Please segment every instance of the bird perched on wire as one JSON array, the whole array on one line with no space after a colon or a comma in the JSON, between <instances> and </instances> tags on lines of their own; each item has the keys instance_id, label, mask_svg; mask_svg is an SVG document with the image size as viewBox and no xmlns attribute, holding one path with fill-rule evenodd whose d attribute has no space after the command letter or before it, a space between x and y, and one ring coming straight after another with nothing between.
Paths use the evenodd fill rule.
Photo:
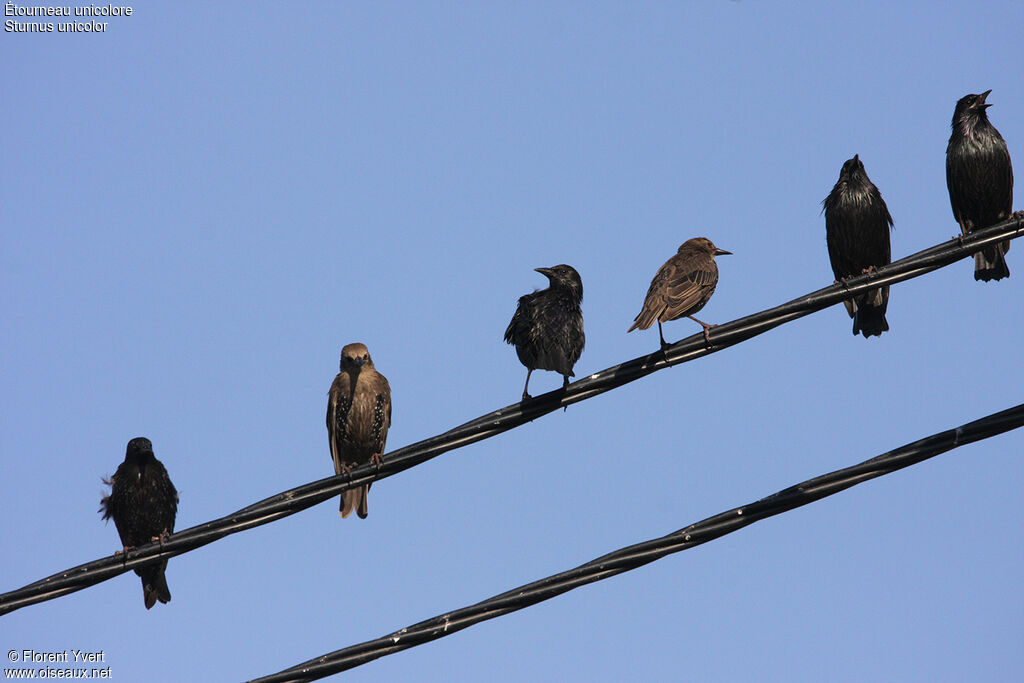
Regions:
<instances>
[{"instance_id":1,"label":"bird perched on wire","mask_svg":"<svg viewBox=\"0 0 1024 683\"><path fill-rule=\"evenodd\" d=\"M391 397L389 384L386 378L376 370L366 346L361 343L350 343L343 348L340 360L340 370L330 388L326 420L331 454L336 474L347 473L354 466L372 461L378 464L384 451L391 420ZM368 516L368 494L370 483L358 488L345 491L341 495L340 516L346 519L354 509L361 519Z\"/></svg>"},{"instance_id":2,"label":"bird perched on wire","mask_svg":"<svg viewBox=\"0 0 1024 683\"><path fill-rule=\"evenodd\" d=\"M522 398L529 399L528 386L530 376L535 369L556 371L564 377L563 388L569 384L569 377L574 376L573 367L584 349L585 338L581 305L583 297L583 285L578 272L570 265L563 264L547 268L534 269L548 278L550 287L520 297L517 308L504 334L504 341L515 346L519 360L528 370Z\"/></svg>"},{"instance_id":3,"label":"bird perched on wire","mask_svg":"<svg viewBox=\"0 0 1024 683\"><path fill-rule=\"evenodd\" d=\"M953 213L964 235L989 226L1009 217L1012 211L1013 176L1011 161L1006 143L996 128L989 121L985 110L992 104L986 103L989 90L980 94L968 94L957 102L952 121L952 133L947 147L946 158L947 184ZM1005 259L1010 244L1009 240L975 253L975 280L997 280L1010 275Z\"/></svg>"},{"instance_id":4,"label":"bird perched on wire","mask_svg":"<svg viewBox=\"0 0 1024 683\"><path fill-rule=\"evenodd\" d=\"M104 520L113 518L125 551L152 541L161 541L173 532L178 502L178 494L164 466L155 456L149 438L137 437L128 442L125 458L112 477L102 480L111 487L110 493L102 497L100 511ZM142 579L145 609L150 609L158 600L165 604L172 598L165 577L167 559L134 570Z\"/></svg>"},{"instance_id":5,"label":"bird perched on wire","mask_svg":"<svg viewBox=\"0 0 1024 683\"><path fill-rule=\"evenodd\" d=\"M680 246L676 254L663 264L652 280L642 308L627 332L637 329L646 330L657 320L662 351L668 346L662 334L662 323L688 316L703 327L705 342L710 344L709 330L712 326L695 318L694 314L702 309L715 291L718 280L718 269L714 257L718 255L728 255L732 253L718 248L706 237L696 237L688 240Z\"/></svg>"},{"instance_id":6,"label":"bird perched on wire","mask_svg":"<svg viewBox=\"0 0 1024 683\"><path fill-rule=\"evenodd\" d=\"M825 216L827 249L836 280L844 282L850 278L891 263L891 253L889 229L894 223L878 189L869 179L858 154L843 164L839 178L829 195L823 200L823 211ZM865 337L878 336L890 329L885 317L890 287L885 285L843 302L853 322L853 335L860 333Z\"/></svg>"}]
</instances>

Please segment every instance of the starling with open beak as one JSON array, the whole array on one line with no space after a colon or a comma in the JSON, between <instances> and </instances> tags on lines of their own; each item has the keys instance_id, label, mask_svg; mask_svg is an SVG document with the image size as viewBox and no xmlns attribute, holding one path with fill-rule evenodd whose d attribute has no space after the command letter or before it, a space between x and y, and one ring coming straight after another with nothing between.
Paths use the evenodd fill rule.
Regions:
<instances>
[{"instance_id":1,"label":"starling with open beak","mask_svg":"<svg viewBox=\"0 0 1024 683\"><path fill-rule=\"evenodd\" d=\"M1006 143L998 131L988 120L986 109L992 105L985 101L991 90L978 94L968 94L957 102L952 121L952 133L947 147L946 158L947 183L953 214L960 226L963 235L985 228L1009 217L1012 211L1013 175L1011 161ZM975 279L984 281L997 280L1009 276L1009 270L1004 257L1011 243L1007 240L975 253Z\"/></svg>"}]
</instances>

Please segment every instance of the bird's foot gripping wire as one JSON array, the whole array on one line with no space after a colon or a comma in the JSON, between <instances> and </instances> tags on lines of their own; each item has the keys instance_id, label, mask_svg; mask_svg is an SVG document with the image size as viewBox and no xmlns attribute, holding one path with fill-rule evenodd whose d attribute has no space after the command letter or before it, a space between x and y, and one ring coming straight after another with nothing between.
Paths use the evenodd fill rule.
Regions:
<instances>
[{"instance_id":1,"label":"bird's foot gripping wire","mask_svg":"<svg viewBox=\"0 0 1024 683\"><path fill-rule=\"evenodd\" d=\"M152 536L149 541L153 542L158 543L162 549L163 544L170 537L170 532L165 528L160 534Z\"/></svg>"},{"instance_id":2,"label":"bird's foot gripping wire","mask_svg":"<svg viewBox=\"0 0 1024 683\"><path fill-rule=\"evenodd\" d=\"M692 316L686 316L688 317L702 326L703 330L703 334L705 341L706 346L709 348L711 347L710 332L711 328L715 327L715 325L711 325L703 322L699 320Z\"/></svg>"},{"instance_id":3,"label":"bird's foot gripping wire","mask_svg":"<svg viewBox=\"0 0 1024 683\"><path fill-rule=\"evenodd\" d=\"M660 346L661 353L662 359L665 363L668 363L668 358L667 351L670 345L662 340Z\"/></svg>"},{"instance_id":4,"label":"bird's foot gripping wire","mask_svg":"<svg viewBox=\"0 0 1024 683\"><path fill-rule=\"evenodd\" d=\"M705 341L706 347L709 348L712 346L709 333L711 328L715 326L712 325L705 325L703 330L703 334Z\"/></svg>"},{"instance_id":5,"label":"bird's foot gripping wire","mask_svg":"<svg viewBox=\"0 0 1024 683\"><path fill-rule=\"evenodd\" d=\"M124 545L122 549L115 551L114 556L116 557L120 556L122 560L122 564L124 567L127 563L127 553L135 549L135 546Z\"/></svg>"},{"instance_id":6,"label":"bird's foot gripping wire","mask_svg":"<svg viewBox=\"0 0 1024 683\"><path fill-rule=\"evenodd\" d=\"M663 359L667 364L668 362L667 348L670 346L664 339L661 322L659 319L658 323L659 335L659 340Z\"/></svg>"}]
</instances>

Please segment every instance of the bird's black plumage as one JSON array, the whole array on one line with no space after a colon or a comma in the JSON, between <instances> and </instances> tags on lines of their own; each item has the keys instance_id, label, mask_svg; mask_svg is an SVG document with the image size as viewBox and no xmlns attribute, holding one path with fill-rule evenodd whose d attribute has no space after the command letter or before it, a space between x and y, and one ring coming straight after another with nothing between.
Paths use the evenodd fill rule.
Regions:
<instances>
[{"instance_id":1,"label":"bird's black plumage","mask_svg":"<svg viewBox=\"0 0 1024 683\"><path fill-rule=\"evenodd\" d=\"M582 311L583 285L578 272L569 265L562 264L553 267L534 269L549 279L550 287L520 297L517 308L504 334L504 341L515 346L519 359L528 371L522 400L529 399L528 384L532 370L540 369L558 372L564 377L563 387L567 385L570 377L574 376L573 367L584 349L585 341Z\"/></svg>"},{"instance_id":2,"label":"bird's black plumage","mask_svg":"<svg viewBox=\"0 0 1024 683\"><path fill-rule=\"evenodd\" d=\"M680 246L675 254L662 265L652 280L642 308L627 332L637 329L645 330L658 321L660 342L663 351L667 346L662 333L661 323L688 316L704 328L705 341L710 344L709 330L712 326L692 317L703 308L715 291L718 280L718 270L714 256L719 255L728 255L732 253L718 248L706 237L697 237L688 240Z\"/></svg>"},{"instance_id":3,"label":"bird's black plumage","mask_svg":"<svg viewBox=\"0 0 1024 683\"><path fill-rule=\"evenodd\" d=\"M952 121L952 133L947 147L946 162L947 185L953 213L964 235L989 226L1009 217L1012 211L1013 171L1007 145L998 131L988 120L986 109L991 105L985 102L991 90L982 93L966 95L957 102ZM975 254L975 279L984 281L1001 279L1010 275L1004 256L1011 245L1008 240Z\"/></svg>"},{"instance_id":4,"label":"bird's black plumage","mask_svg":"<svg viewBox=\"0 0 1024 683\"><path fill-rule=\"evenodd\" d=\"M842 281L891 263L891 253L889 229L894 223L878 188L869 180L859 154L844 162L838 181L823 202L826 225L826 239L831 265L836 279ZM884 285L844 302L853 323L853 335L860 333L865 337L878 336L889 329L885 316L890 288Z\"/></svg>"},{"instance_id":5,"label":"bird's black plumage","mask_svg":"<svg viewBox=\"0 0 1024 683\"><path fill-rule=\"evenodd\" d=\"M164 466L155 456L149 438L137 437L128 442L125 458L112 477L103 481L111 486L111 492L102 498L100 511L104 519L113 519L125 550L156 540L162 539L173 532L178 502L178 494ZM134 570L142 579L145 608L150 609L157 601L168 603L171 597L165 576L167 559Z\"/></svg>"}]
</instances>

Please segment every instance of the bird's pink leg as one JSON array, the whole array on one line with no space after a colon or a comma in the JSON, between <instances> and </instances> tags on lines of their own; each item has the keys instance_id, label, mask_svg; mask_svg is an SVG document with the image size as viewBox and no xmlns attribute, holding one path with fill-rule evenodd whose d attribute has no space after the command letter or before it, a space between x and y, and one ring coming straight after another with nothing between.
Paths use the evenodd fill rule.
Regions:
<instances>
[{"instance_id":1,"label":"bird's pink leg","mask_svg":"<svg viewBox=\"0 0 1024 683\"><path fill-rule=\"evenodd\" d=\"M710 346L711 344L709 333L710 329L716 326L707 324L697 319L692 315L688 317L702 326L706 345Z\"/></svg>"}]
</instances>

